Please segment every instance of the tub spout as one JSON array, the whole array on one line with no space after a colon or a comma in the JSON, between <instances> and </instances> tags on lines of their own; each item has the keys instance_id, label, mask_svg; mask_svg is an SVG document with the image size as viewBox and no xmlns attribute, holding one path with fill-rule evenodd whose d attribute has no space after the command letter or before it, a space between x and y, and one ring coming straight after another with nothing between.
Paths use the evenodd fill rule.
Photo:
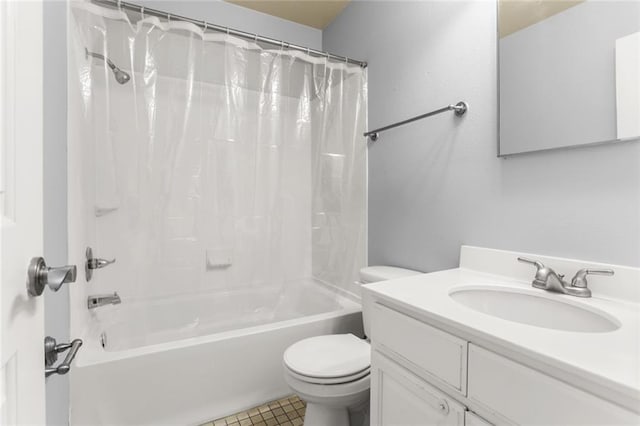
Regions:
<instances>
[{"instance_id":1,"label":"tub spout","mask_svg":"<svg viewBox=\"0 0 640 426\"><path fill-rule=\"evenodd\" d=\"M98 295L89 296L87 301L88 309L94 309L98 307L111 304L115 305L116 304L120 304L121 300L116 291L112 294L108 294Z\"/></svg>"}]
</instances>

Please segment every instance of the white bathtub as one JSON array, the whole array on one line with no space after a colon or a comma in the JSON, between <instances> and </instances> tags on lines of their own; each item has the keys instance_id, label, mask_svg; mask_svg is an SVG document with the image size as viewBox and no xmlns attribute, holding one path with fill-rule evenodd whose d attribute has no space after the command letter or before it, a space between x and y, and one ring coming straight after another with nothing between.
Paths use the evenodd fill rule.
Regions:
<instances>
[{"instance_id":1,"label":"white bathtub","mask_svg":"<svg viewBox=\"0 0 640 426\"><path fill-rule=\"evenodd\" d=\"M95 309L94 322L83 336L85 343L77 358L71 374L71 407L70 420L72 425L103 425L160 424L183 425L196 424L232 413L290 393L284 381L282 371L282 354L286 347L298 340L309 336L333 333L362 333L361 309L359 304L321 284L309 280L291 287L285 292L253 291L230 294L175 298L151 301L124 301L121 305Z\"/></svg>"}]
</instances>

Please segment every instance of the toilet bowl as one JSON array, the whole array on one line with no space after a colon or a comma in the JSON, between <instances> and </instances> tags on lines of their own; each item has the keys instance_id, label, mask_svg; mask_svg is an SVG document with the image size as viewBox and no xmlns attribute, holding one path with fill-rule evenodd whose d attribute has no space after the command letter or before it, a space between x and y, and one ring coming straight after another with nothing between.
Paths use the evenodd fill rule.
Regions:
<instances>
[{"instance_id":1,"label":"toilet bowl","mask_svg":"<svg viewBox=\"0 0 640 426\"><path fill-rule=\"evenodd\" d=\"M370 365L371 351L369 342L352 334L317 336L301 340L288 347L284 353L283 360L285 381L296 394L307 403L304 426L358 426L368 424L368 414L370 379ZM364 267L360 272L361 283L368 283L416 275L421 272L385 266ZM367 311L369 301L363 297L363 318L365 333L369 334Z\"/></svg>"}]
</instances>

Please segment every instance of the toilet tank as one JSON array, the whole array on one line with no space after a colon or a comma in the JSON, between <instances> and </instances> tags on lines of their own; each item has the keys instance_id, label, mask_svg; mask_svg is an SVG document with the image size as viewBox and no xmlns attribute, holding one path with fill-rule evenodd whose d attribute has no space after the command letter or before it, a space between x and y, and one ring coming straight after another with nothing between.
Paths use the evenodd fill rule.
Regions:
<instances>
[{"instance_id":1,"label":"toilet tank","mask_svg":"<svg viewBox=\"0 0 640 426\"><path fill-rule=\"evenodd\" d=\"M389 266L369 266L361 269L360 272L360 283L365 284L407 277L422 274L422 272L401 268ZM363 292L362 295L363 322L364 330L368 339L370 336L369 313L372 307L372 301L368 293Z\"/></svg>"}]
</instances>

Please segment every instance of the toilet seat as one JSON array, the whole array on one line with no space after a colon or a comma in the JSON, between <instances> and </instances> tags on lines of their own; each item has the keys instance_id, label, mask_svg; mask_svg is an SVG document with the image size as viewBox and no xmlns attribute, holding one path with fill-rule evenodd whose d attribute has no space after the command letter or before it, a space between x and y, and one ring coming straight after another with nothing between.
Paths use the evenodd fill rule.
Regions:
<instances>
[{"instance_id":1,"label":"toilet seat","mask_svg":"<svg viewBox=\"0 0 640 426\"><path fill-rule=\"evenodd\" d=\"M302 375L292 370L285 365L287 372L290 376L294 377L298 380L313 384L329 385L342 384L352 382L358 380L367 376L370 374L370 367L364 370L355 374L342 377L328 378L321 378L309 376Z\"/></svg>"},{"instance_id":2,"label":"toilet seat","mask_svg":"<svg viewBox=\"0 0 640 426\"><path fill-rule=\"evenodd\" d=\"M318 336L304 339L290 346L285 352L283 358L284 365L290 375L301 381L316 384L341 384L356 381L370 374L370 347L369 343L351 334L342 334L340 335L332 335Z\"/></svg>"}]
</instances>

